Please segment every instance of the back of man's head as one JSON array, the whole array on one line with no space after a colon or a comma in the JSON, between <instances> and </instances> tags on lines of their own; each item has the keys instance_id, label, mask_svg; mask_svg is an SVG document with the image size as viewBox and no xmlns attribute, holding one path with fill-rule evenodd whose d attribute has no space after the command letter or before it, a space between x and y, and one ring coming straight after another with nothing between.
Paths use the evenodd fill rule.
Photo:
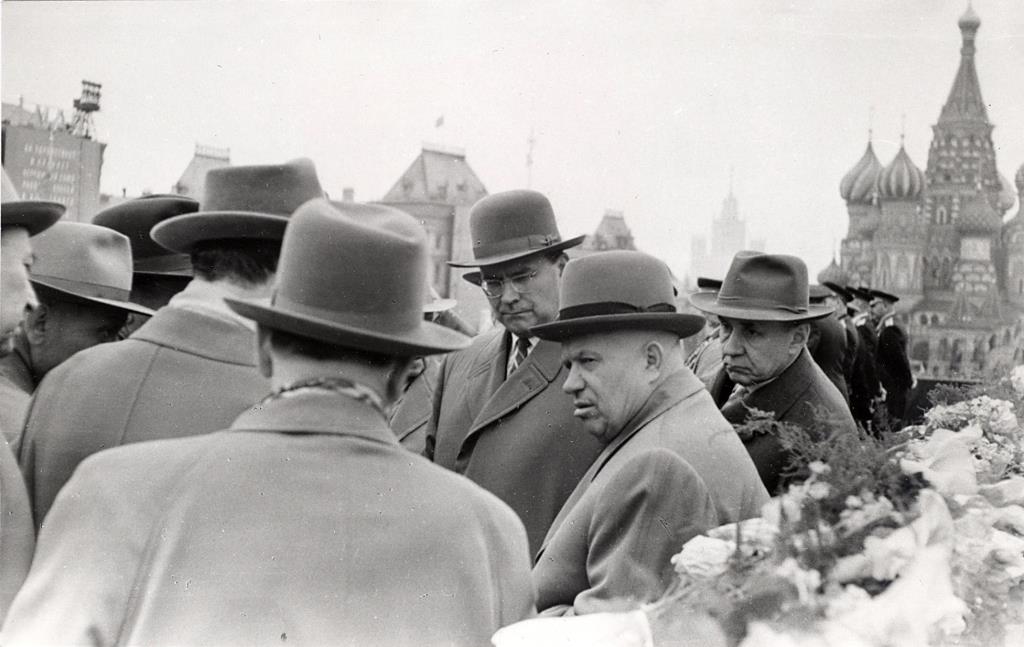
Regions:
<instances>
[{"instance_id":1,"label":"back of man's head","mask_svg":"<svg viewBox=\"0 0 1024 647\"><path fill-rule=\"evenodd\" d=\"M195 276L209 282L226 281L239 286L249 288L261 286L272 281L277 268L281 245L280 241L257 239L229 239L198 242L191 251L190 256Z\"/></svg>"}]
</instances>

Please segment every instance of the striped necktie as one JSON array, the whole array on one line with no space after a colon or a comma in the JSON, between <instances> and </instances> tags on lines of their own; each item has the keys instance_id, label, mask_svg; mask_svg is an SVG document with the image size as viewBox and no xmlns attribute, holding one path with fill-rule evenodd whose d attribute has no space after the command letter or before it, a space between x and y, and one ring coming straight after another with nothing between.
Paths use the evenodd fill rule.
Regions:
<instances>
[{"instance_id":1,"label":"striped necktie","mask_svg":"<svg viewBox=\"0 0 1024 647\"><path fill-rule=\"evenodd\" d=\"M515 372L518 367L521 366L526 359L530 348L530 339L527 337L523 337L517 336L514 348L513 360L511 361L507 375L510 375Z\"/></svg>"}]
</instances>

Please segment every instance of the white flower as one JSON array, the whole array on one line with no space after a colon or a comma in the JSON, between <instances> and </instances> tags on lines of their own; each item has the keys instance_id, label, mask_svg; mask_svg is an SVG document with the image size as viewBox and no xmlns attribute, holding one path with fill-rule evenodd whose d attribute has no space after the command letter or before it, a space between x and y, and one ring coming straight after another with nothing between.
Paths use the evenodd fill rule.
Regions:
<instances>
[{"instance_id":1,"label":"white flower","mask_svg":"<svg viewBox=\"0 0 1024 647\"><path fill-rule=\"evenodd\" d=\"M773 524L762 518L758 517L749 519L736 523L728 524L711 529L706 532L707 537L735 542L737 533L737 525L739 525L740 535L740 550L744 555L749 556L756 554L767 554L773 550L779 531L778 526Z\"/></svg>"},{"instance_id":2,"label":"white flower","mask_svg":"<svg viewBox=\"0 0 1024 647\"><path fill-rule=\"evenodd\" d=\"M808 464L808 467L811 473L819 475L827 474L832 470L829 466L823 462L819 461L813 461Z\"/></svg>"},{"instance_id":3,"label":"white flower","mask_svg":"<svg viewBox=\"0 0 1024 647\"><path fill-rule=\"evenodd\" d=\"M775 570L776 574L784 578L794 585L797 590L800 601L805 604L810 602L821 583L821 575L819 571L812 569L808 570L801 568L798 562L790 556L782 562Z\"/></svg>"},{"instance_id":4,"label":"white flower","mask_svg":"<svg viewBox=\"0 0 1024 647\"><path fill-rule=\"evenodd\" d=\"M828 483L822 482L814 482L809 485L808 490L808 494L812 499L821 500L826 498L829 496L831 489Z\"/></svg>"},{"instance_id":5,"label":"white flower","mask_svg":"<svg viewBox=\"0 0 1024 647\"><path fill-rule=\"evenodd\" d=\"M1024 477L1016 476L993 484L982 486L979 492L982 495L995 506L1000 506L1013 504L1020 505L1024 505Z\"/></svg>"},{"instance_id":6,"label":"white flower","mask_svg":"<svg viewBox=\"0 0 1024 647\"><path fill-rule=\"evenodd\" d=\"M1024 365L1015 367L1011 372L1010 377L1011 385L1018 396L1024 398Z\"/></svg>"},{"instance_id":7,"label":"white flower","mask_svg":"<svg viewBox=\"0 0 1024 647\"><path fill-rule=\"evenodd\" d=\"M728 569L729 558L736 550L735 542L698 535L686 542L681 552L671 558L671 562L680 576L687 576L697 579L710 579L722 574Z\"/></svg>"},{"instance_id":8,"label":"white flower","mask_svg":"<svg viewBox=\"0 0 1024 647\"><path fill-rule=\"evenodd\" d=\"M947 495L962 494L974 494L977 490L977 481L974 460L967 443L973 442L980 438L980 427L970 426L958 433L943 429L938 430L926 441L913 443L909 449L909 457L900 459L901 470L908 475L919 473L934 487L940 492Z\"/></svg>"},{"instance_id":9,"label":"white flower","mask_svg":"<svg viewBox=\"0 0 1024 647\"><path fill-rule=\"evenodd\" d=\"M828 601L826 609L826 616L830 618L840 616L853 611L858 607L871 599L871 596L862 588L855 585L847 585L840 588L840 593L830 598Z\"/></svg>"},{"instance_id":10,"label":"white flower","mask_svg":"<svg viewBox=\"0 0 1024 647\"><path fill-rule=\"evenodd\" d=\"M950 574L950 551L948 545L934 545L923 548L895 582L883 593L833 620L872 645L887 645L926 646L932 634L938 629L953 626L966 610L966 606L953 592Z\"/></svg>"}]
</instances>

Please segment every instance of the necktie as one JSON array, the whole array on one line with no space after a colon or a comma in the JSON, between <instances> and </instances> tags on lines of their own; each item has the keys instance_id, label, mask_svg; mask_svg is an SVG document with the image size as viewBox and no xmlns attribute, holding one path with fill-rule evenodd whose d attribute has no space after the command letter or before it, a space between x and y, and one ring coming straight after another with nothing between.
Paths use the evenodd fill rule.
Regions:
<instances>
[{"instance_id":1,"label":"necktie","mask_svg":"<svg viewBox=\"0 0 1024 647\"><path fill-rule=\"evenodd\" d=\"M509 367L508 375L511 375L526 359L530 346L530 338L517 336L516 339L512 361Z\"/></svg>"}]
</instances>

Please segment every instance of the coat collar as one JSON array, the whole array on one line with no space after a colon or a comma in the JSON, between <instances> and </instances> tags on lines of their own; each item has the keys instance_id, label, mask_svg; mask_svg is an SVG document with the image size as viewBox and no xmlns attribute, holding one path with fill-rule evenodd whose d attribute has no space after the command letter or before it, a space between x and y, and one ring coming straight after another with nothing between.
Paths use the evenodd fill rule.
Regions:
<instances>
[{"instance_id":1,"label":"coat collar","mask_svg":"<svg viewBox=\"0 0 1024 647\"><path fill-rule=\"evenodd\" d=\"M471 372L471 379L487 379L490 386L488 390L490 396L475 418L467 438L525 403L544 390L558 376L561 366L561 347L558 343L541 340L529 354L525 362L511 375L506 380L505 375L509 336L507 332L496 335L487 343L477 359L477 365Z\"/></svg>"},{"instance_id":2,"label":"coat collar","mask_svg":"<svg viewBox=\"0 0 1024 647\"><path fill-rule=\"evenodd\" d=\"M379 411L370 405L340 394L313 390L285 398L275 399L254 406L236 419L230 429L234 431L270 431L280 433L313 433L355 436L387 444L397 445L397 440Z\"/></svg>"},{"instance_id":3,"label":"coat collar","mask_svg":"<svg viewBox=\"0 0 1024 647\"><path fill-rule=\"evenodd\" d=\"M537 553L534 562L536 562L559 527L593 482L601 471L616 453L645 426L684 400L704 389L703 383L688 369L684 368L672 374L653 391L643 406L626 424L623 429L601 452L581 479L560 510L550 527L541 547Z\"/></svg>"},{"instance_id":4,"label":"coat collar","mask_svg":"<svg viewBox=\"0 0 1024 647\"><path fill-rule=\"evenodd\" d=\"M247 366L255 366L256 354L255 333L241 324L191 309L169 305L162 308L128 338L140 340L218 361Z\"/></svg>"},{"instance_id":5,"label":"coat collar","mask_svg":"<svg viewBox=\"0 0 1024 647\"><path fill-rule=\"evenodd\" d=\"M737 400L722 408L723 416L733 425L745 422L750 408L754 408L774 412L776 419L781 419L795 405L800 401L800 397L809 387L813 379L812 362L808 350L804 348L794 362L775 379L750 393L741 400Z\"/></svg>"}]
</instances>

